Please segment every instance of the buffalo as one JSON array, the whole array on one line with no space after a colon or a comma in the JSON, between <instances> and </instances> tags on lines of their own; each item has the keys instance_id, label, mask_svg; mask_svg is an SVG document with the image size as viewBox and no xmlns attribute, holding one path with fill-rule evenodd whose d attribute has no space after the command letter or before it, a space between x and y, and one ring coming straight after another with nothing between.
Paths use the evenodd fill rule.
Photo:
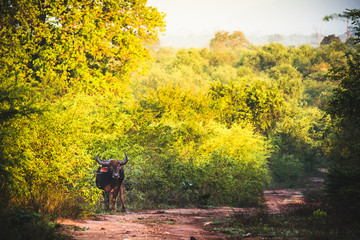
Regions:
<instances>
[{"instance_id":1,"label":"buffalo","mask_svg":"<svg viewBox=\"0 0 360 240\"><path fill-rule=\"evenodd\" d=\"M122 204L122 212L126 212L124 200L124 181L125 177L124 170L124 166L128 161L128 157L125 152L125 158L122 162L121 160L110 159L102 161L99 158L99 153L96 157L96 161L102 166L98 168L96 178L96 186L103 190L104 197L105 203L105 207L108 211L110 209L110 205L112 202L112 210L117 212L117 198L120 191L120 195Z\"/></svg>"}]
</instances>

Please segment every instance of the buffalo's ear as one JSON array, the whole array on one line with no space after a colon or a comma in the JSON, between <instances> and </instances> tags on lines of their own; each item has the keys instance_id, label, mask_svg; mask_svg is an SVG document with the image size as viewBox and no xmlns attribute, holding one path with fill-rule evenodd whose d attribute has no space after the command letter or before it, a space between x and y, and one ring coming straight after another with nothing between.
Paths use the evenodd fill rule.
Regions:
<instances>
[{"instance_id":1,"label":"buffalo's ear","mask_svg":"<svg viewBox=\"0 0 360 240\"><path fill-rule=\"evenodd\" d=\"M101 173L105 173L108 172L108 167L102 167L100 170Z\"/></svg>"}]
</instances>

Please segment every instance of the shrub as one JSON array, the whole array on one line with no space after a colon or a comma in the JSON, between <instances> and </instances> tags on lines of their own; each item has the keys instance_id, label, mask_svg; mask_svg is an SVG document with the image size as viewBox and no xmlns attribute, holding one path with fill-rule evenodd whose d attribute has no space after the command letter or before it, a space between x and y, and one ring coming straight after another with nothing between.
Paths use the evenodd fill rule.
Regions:
<instances>
[{"instance_id":1,"label":"shrub","mask_svg":"<svg viewBox=\"0 0 360 240\"><path fill-rule=\"evenodd\" d=\"M0 239L25 240L30 240L34 239L43 240L61 240L69 239L71 238L60 233L60 225L55 223L51 221L44 215L39 214L21 210L10 210L0 209Z\"/></svg>"},{"instance_id":2,"label":"shrub","mask_svg":"<svg viewBox=\"0 0 360 240\"><path fill-rule=\"evenodd\" d=\"M271 159L271 165L270 169L272 170L273 177L276 182L288 187L293 187L299 184L301 180L301 176L303 175L304 167L301 161L294 156L292 155L285 155L287 154L280 156L273 156Z\"/></svg>"}]
</instances>

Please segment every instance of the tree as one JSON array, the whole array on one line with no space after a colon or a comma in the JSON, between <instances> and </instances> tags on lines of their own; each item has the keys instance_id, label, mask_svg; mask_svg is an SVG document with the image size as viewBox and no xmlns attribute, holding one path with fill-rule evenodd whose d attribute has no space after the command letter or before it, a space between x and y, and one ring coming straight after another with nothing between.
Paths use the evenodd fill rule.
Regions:
<instances>
[{"instance_id":1,"label":"tree","mask_svg":"<svg viewBox=\"0 0 360 240\"><path fill-rule=\"evenodd\" d=\"M0 40L1 50L0 66L3 72L1 81L21 85L29 86L40 91L48 97L55 95L62 95L72 91L84 91L92 94L112 91L119 94L124 93L126 89L124 85L130 72L137 70L149 57L149 51L145 45L156 41L158 32L163 30L164 25L163 16L154 8L146 6L146 0L124 1L107 0L103 1L39 1L11 0L9 1L2 1L0 11Z\"/></svg>"},{"instance_id":2,"label":"tree","mask_svg":"<svg viewBox=\"0 0 360 240\"><path fill-rule=\"evenodd\" d=\"M268 70L269 76L276 81L278 85L280 90L282 90L284 94L287 99L294 98L299 99L302 95L302 83L301 74L293 67L289 64L280 64L275 66Z\"/></svg>"},{"instance_id":3,"label":"tree","mask_svg":"<svg viewBox=\"0 0 360 240\"><path fill-rule=\"evenodd\" d=\"M258 131L265 134L266 133L273 128L276 122L280 118L281 107L283 103L283 96L276 86L275 87L268 82L260 80L255 80L250 86L246 86L244 82L236 83L231 81L229 84L215 83L210 88L209 94L213 101L212 107L214 112L217 116L217 120L229 127L236 123L248 122L252 124L256 129Z\"/></svg>"},{"instance_id":4,"label":"tree","mask_svg":"<svg viewBox=\"0 0 360 240\"><path fill-rule=\"evenodd\" d=\"M325 16L322 20L327 21L337 19L350 20L352 25L351 28L353 28L356 41L358 44L360 41L360 18L359 20L360 13L360 9L345 9L347 10L340 14L334 14Z\"/></svg>"},{"instance_id":5,"label":"tree","mask_svg":"<svg viewBox=\"0 0 360 240\"><path fill-rule=\"evenodd\" d=\"M64 208L75 211L83 209L81 205L90 205L95 202L94 195L89 194L95 189L91 181L86 181L87 171L92 163L89 156L93 153L91 147L98 147L89 143L95 142L96 131L110 129L111 134L103 138L114 140L121 131L117 126L122 125L124 119L119 112L121 100L127 99L130 73L141 69L150 58L149 44L156 40L158 32L164 29L163 15L158 12L156 8L146 6L146 0L127 0L123 1L111 0L98 1L76 0L61 1L29 0L9 0L0 2L0 193L0 202L5 205L15 203L14 208L19 205L46 212L65 214Z\"/></svg>"},{"instance_id":6,"label":"tree","mask_svg":"<svg viewBox=\"0 0 360 240\"><path fill-rule=\"evenodd\" d=\"M332 43L333 42L340 42L340 38L335 36L335 34L330 35L326 36L325 36L321 42L320 41L320 45L328 45Z\"/></svg>"},{"instance_id":7,"label":"tree","mask_svg":"<svg viewBox=\"0 0 360 240\"><path fill-rule=\"evenodd\" d=\"M203 72L207 62L204 58L202 58L200 51L196 49L192 48L188 50L182 49L181 49L177 52L174 61L170 64L170 68L173 69L181 68L181 66L186 66L191 68L194 72L199 74Z\"/></svg>"},{"instance_id":8,"label":"tree","mask_svg":"<svg viewBox=\"0 0 360 240\"><path fill-rule=\"evenodd\" d=\"M229 34L229 32L224 31L220 31L216 33L215 32L215 37L211 39L210 44L210 49L215 50L223 50L227 48L233 49L246 47L249 43L244 34L240 31L235 31L231 34Z\"/></svg>"},{"instance_id":9,"label":"tree","mask_svg":"<svg viewBox=\"0 0 360 240\"><path fill-rule=\"evenodd\" d=\"M350 209L352 213L358 213L360 208L359 200L360 196L360 187L358 179L360 178L360 132L359 128L360 118L360 51L353 52L349 51L346 56L347 60L347 65L332 68L329 76L335 81L340 81L340 82L328 104L327 111L330 115L333 121L332 129L333 133L331 144L330 154L329 155L332 161L332 166L329 170L328 177L327 189L330 196L335 202L344 208ZM360 39L360 10L355 9L351 10L347 10L342 14L335 15L342 18L350 19L356 30L355 34L357 38L355 42L359 45Z\"/></svg>"},{"instance_id":10,"label":"tree","mask_svg":"<svg viewBox=\"0 0 360 240\"><path fill-rule=\"evenodd\" d=\"M271 43L260 47L253 57L253 59L251 59L256 67L260 70L266 70L271 68L279 64L283 64L292 62L291 56L288 51L286 47L285 48L282 44L276 43Z\"/></svg>"}]
</instances>

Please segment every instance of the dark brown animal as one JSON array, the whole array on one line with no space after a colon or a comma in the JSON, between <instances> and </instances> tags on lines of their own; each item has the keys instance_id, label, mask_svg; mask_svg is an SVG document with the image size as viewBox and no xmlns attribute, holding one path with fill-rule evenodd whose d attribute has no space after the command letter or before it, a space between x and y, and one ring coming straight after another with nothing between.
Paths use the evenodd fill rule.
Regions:
<instances>
[{"instance_id":1,"label":"dark brown animal","mask_svg":"<svg viewBox=\"0 0 360 240\"><path fill-rule=\"evenodd\" d=\"M125 152L125 158L122 162L121 160L110 159L103 161L99 160L99 155L96 156L96 161L103 166L98 168L96 179L96 183L97 187L103 190L104 197L105 203L105 207L108 211L110 209L110 205L112 202L112 210L117 212L117 199L119 192L121 197L122 207L122 212L126 212L125 204L124 199L124 181L125 177L124 170L124 166L128 161L128 157Z\"/></svg>"}]
</instances>

